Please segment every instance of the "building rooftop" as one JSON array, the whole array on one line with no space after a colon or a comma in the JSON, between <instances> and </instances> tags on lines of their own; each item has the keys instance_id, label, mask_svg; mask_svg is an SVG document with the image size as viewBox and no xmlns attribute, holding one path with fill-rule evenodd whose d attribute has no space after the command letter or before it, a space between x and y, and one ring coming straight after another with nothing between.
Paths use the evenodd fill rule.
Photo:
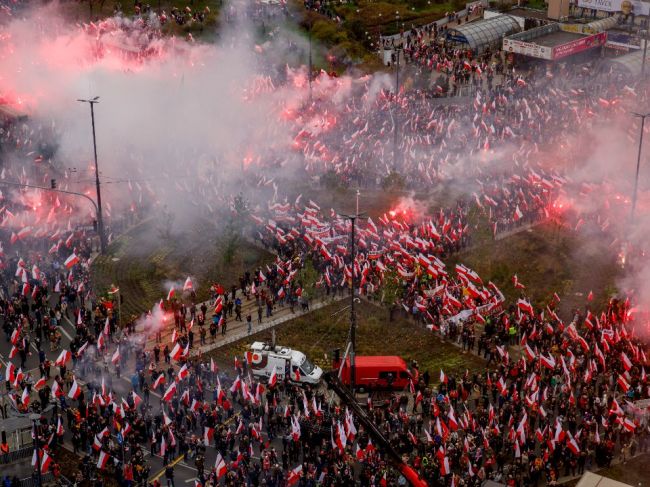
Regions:
<instances>
[{"instance_id":1,"label":"building rooftop","mask_svg":"<svg viewBox=\"0 0 650 487\"><path fill-rule=\"evenodd\" d=\"M551 33L535 38L533 42L536 44L547 47L554 47L558 45L564 44L580 38L584 37L584 35L576 33L560 31Z\"/></svg>"}]
</instances>

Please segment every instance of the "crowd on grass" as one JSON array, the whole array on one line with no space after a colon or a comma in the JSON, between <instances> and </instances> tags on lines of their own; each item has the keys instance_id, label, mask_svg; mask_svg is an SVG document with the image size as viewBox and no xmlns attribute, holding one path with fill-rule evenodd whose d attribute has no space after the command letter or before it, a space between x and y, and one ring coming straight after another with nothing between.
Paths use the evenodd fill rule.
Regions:
<instances>
[{"instance_id":1,"label":"crowd on grass","mask_svg":"<svg viewBox=\"0 0 650 487\"><path fill-rule=\"evenodd\" d=\"M517 302L508 303L499 288L462 264L447 268L443 260L471 246L477 215L490 223L494 235L549 217L555 196L567 183L561 175L533 161L541 145L560 144L568 129L608 116L615 108L610 101L627 96L614 77L604 77L602 98L570 91L590 74L582 69L567 68L550 76L525 78L510 71L500 86L479 91L467 106L431 105L432 89L402 91L396 96L383 89L373 98L368 87L342 104L323 98L307 107L303 118L295 123L294 150L304 158L306 174L323 176L323 164L347 184L377 185L392 166L408 187L427 187L463 175L474 180L474 194L435 212L394 211L357 225L357 256L352 260L348 244L350 220L313 202L283 202L276 198L250 215L257 240L277 254L276 260L243 276L237 288L214 288L211 304L162 302L173 319L154 322L152 343L130 319L122 321L111 298L100 298L89 273L92 244L88 231L67 222L52 232L22 230L10 223L30 206L23 193L2 208L3 241L12 252L2 259L1 313L4 337L11 351L4 371L7 387L3 415L39 411L43 415L34 431L44 449L33 460L34 467L59 473L56 454L62 443L84 457L72 482L101 484L107 473L124 486L149 482L151 458L166 466L163 481L174 487L173 459L182 454L201 485L350 485L353 480L364 486L396 485L404 482L347 408L332 401L322 388L298 387L289 375L275 385L257 382L242 357L218 361L195 352L194 332L224 332L228 319L245 320L238 310L242 297L253 296L259 312L271 316L275 305L310 306L305 287L320 287L327 293L342 293L353 284L355 293L389 302L434 331L487 358L486 369L462 372L413 370L410 389L393 392L386 404L368 404L367 412L391 444L430 485L471 486L490 478L513 486L555 485L559 478L649 450L648 422L635 401L649 398L647 345L637 338L633 328L642 324L626 299L612 299L601 309L589 300L566 321L558 316L559 295L548 302L530 303L525 287L513 275L513 284L521 294ZM490 170L489 158L506 146L514 146L511 170ZM54 199L42 201L57 216L73 210ZM322 130L300 126L309 116L327 119ZM316 282L304 282L300 273L309 264L317 273ZM175 330L164 343L155 326ZM32 352L38 355L38 369L26 370ZM3 132L7 140L22 140L28 128L19 127L20 137ZM467 156L487 163L461 164ZM393 156L393 130L399 130ZM477 73L474 61L467 71ZM65 342L62 330L73 336Z\"/></svg>"}]
</instances>

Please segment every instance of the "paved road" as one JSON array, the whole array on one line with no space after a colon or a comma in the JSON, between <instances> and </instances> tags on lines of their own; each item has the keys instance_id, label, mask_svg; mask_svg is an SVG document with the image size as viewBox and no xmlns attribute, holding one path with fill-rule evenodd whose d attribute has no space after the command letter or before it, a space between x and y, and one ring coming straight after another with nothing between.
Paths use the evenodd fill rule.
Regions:
<instances>
[{"instance_id":1,"label":"paved road","mask_svg":"<svg viewBox=\"0 0 650 487\"><path fill-rule=\"evenodd\" d=\"M118 377L115 368L110 362L110 358L116 346L110 343L103 357L97 357L96 363L100 366L101 373L99 377L86 377L78 366L75 371L75 377L81 385L93 379L99 384L103 378L116 397L116 404L123 397L130 395L133 389L130 378L135 372L135 359L132 358L124 364ZM297 306L292 313L288 306L279 306L273 313L273 318L263 317L262 324L257 325L257 307L254 299L248 300L241 296L243 302L242 317L250 313L254 318L253 333L276 326L301 314ZM206 346L193 349L192 356L216 349L248 336L247 324L230 319L226 336L217 333L217 338L213 344L208 336ZM69 350L69 346L76 333L73 315L64 316L59 328L62 335L61 350L50 350L49 343L44 348L46 356L53 364L63 348ZM173 460L177 484L191 483L197 475L193 460L185 460L182 456ZM222 372L222 387L227 388L235 377L232 358L216 356L215 361ZM148 464L151 468L151 481L164 475L163 459L158 455L151 456L148 444L143 447ZM31 374L35 381L40 377L37 345L31 343L31 353L27 358L22 371ZM0 361L5 368L12 345L6 338L0 340ZM12 471L23 477L29 476L31 472L30 459L13 465ZM217 451L212 445L206 449L205 462L206 472L213 467L217 456ZM162 407L160 394L152 391L149 396L153 414L159 414ZM343 297L316 300L310 304L311 310L319 308ZM64 417L64 426L66 430L64 437L64 446L72 451L71 436ZM167 343L171 344L172 326L162 334L162 346ZM234 404L235 415L225 423L233 425L242 407ZM282 440L277 438L269 444L281 453L282 447ZM206 384L206 399L211 399L215 384ZM147 337L146 349L151 350L155 343L154 337ZM209 309L206 325L210 323L212 312L211 303L206 303ZM18 369L21 363L18 354L12 361ZM51 372L51 378L58 374L58 368L53 366ZM259 451L255 446L253 459L258 459ZM66 398L68 405L76 405L76 401ZM18 415L8 404L10 415ZM196 330L195 346L199 343L198 330ZM269 440L264 430L262 436L264 440ZM32 399L37 397L36 392L32 392ZM178 365L174 364L174 370L178 370ZM1 400L5 400L4 393Z\"/></svg>"}]
</instances>

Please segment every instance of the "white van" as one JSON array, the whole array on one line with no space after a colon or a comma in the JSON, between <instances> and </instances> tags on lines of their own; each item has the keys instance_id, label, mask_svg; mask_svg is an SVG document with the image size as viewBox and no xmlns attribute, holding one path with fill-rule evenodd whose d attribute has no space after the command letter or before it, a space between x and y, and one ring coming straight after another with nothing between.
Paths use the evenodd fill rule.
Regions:
<instances>
[{"instance_id":1,"label":"white van","mask_svg":"<svg viewBox=\"0 0 650 487\"><path fill-rule=\"evenodd\" d=\"M302 352L294 350L290 348L281 346L275 346L261 342L254 342L246 354L246 359L254 376L268 380L274 371L278 381L284 380L286 374L288 374L291 381L299 383L312 384L319 384L323 372L321 368L312 364Z\"/></svg>"}]
</instances>

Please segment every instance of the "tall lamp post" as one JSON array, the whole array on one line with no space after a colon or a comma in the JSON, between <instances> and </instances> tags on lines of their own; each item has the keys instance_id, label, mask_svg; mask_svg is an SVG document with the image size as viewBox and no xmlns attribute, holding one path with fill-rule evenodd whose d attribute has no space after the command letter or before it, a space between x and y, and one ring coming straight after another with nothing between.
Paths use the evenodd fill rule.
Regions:
<instances>
[{"instance_id":1,"label":"tall lamp post","mask_svg":"<svg viewBox=\"0 0 650 487\"><path fill-rule=\"evenodd\" d=\"M356 258L356 248L355 244L356 232L356 223L358 219L367 218L358 212L353 215L341 215L351 221L350 247L352 275L350 287L350 330L349 334L350 338L350 388L354 394L356 387L356 326L357 328L355 303L357 298L355 296L355 289L356 279L354 265Z\"/></svg>"},{"instance_id":2,"label":"tall lamp post","mask_svg":"<svg viewBox=\"0 0 650 487\"><path fill-rule=\"evenodd\" d=\"M631 221L634 221L635 210L637 199L638 186L640 167L642 148L644 132L645 119L650 116L650 113L640 113L632 112L633 115L641 119L640 133L639 140L636 171L632 202L631 217Z\"/></svg>"},{"instance_id":3,"label":"tall lamp post","mask_svg":"<svg viewBox=\"0 0 650 487\"><path fill-rule=\"evenodd\" d=\"M645 76L645 71L646 61L648 42L648 30L642 30L641 33L643 37L644 41L643 55L642 60L641 74L642 78Z\"/></svg>"},{"instance_id":4,"label":"tall lamp post","mask_svg":"<svg viewBox=\"0 0 650 487\"><path fill-rule=\"evenodd\" d=\"M83 99L78 99L77 101L90 104L91 117L93 141L95 172L96 191L98 212L97 210L98 229L100 241L100 248L102 253L105 253L106 249L106 241L102 210L101 195L98 164L96 141L94 109L94 105L98 103L99 97L97 96L89 100Z\"/></svg>"}]
</instances>

